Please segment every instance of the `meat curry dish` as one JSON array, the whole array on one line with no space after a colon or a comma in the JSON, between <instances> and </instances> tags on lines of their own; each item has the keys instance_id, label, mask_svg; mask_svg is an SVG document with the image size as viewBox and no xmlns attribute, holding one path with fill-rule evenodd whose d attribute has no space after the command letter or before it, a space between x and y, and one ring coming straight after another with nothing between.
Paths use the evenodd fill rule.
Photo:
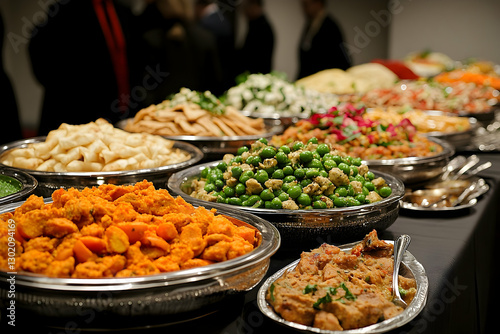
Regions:
<instances>
[{"instance_id":1,"label":"meat curry dish","mask_svg":"<svg viewBox=\"0 0 500 334\"><path fill-rule=\"evenodd\" d=\"M326 330L343 330L360 328L371 325L396 316L405 310L392 302L393 245L378 239L375 229L349 252L343 252L337 247L325 244L309 252L303 252L297 266L292 270L286 272L271 285L266 294L266 299L276 312L285 320ZM409 304L416 294L416 281L412 278L407 278L399 275L399 290L404 300Z\"/></svg>"},{"instance_id":2,"label":"meat curry dish","mask_svg":"<svg viewBox=\"0 0 500 334\"><path fill-rule=\"evenodd\" d=\"M216 214L216 209L208 210L203 207L194 207L179 197L174 198L164 189L155 189L152 183L145 181L128 186L119 186L107 184L81 190L73 189L58 189L52 193L52 203L45 204L43 198L33 195L14 211L0 215L0 271L14 271L9 265L7 244L15 242L15 271L36 273L52 277L90 278L125 277L156 274L207 265L232 259L252 251L260 243L260 232L249 225L239 224L231 218ZM15 220L15 233L12 233L12 220Z\"/></svg>"}]
</instances>

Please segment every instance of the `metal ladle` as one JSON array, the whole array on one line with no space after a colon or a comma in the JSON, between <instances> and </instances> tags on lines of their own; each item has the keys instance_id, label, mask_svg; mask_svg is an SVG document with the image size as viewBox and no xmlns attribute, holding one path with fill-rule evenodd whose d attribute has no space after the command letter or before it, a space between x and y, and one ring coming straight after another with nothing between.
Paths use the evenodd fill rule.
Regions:
<instances>
[{"instance_id":1,"label":"metal ladle","mask_svg":"<svg viewBox=\"0 0 500 334\"><path fill-rule=\"evenodd\" d=\"M398 306L405 308L409 305L405 302L402 298L399 291L399 283L398 285L399 277L399 270L403 256L411 241L410 235L401 235L396 239L394 243L393 254L393 258L394 264L392 280L392 290L393 303Z\"/></svg>"}]
</instances>

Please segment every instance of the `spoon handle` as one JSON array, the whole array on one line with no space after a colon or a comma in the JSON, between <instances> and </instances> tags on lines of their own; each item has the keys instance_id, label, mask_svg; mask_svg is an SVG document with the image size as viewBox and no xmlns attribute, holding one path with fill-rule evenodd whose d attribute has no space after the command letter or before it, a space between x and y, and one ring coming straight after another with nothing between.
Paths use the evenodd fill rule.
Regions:
<instances>
[{"instance_id":1,"label":"spoon handle","mask_svg":"<svg viewBox=\"0 0 500 334\"><path fill-rule=\"evenodd\" d=\"M480 161L479 157L476 155L472 155L468 158L467 157L467 162L451 179L453 180L457 180L460 176L466 172Z\"/></svg>"},{"instance_id":2,"label":"spoon handle","mask_svg":"<svg viewBox=\"0 0 500 334\"><path fill-rule=\"evenodd\" d=\"M485 163L480 165L473 170L466 174L462 178L462 179L466 179L469 178L474 175L478 174L478 173L491 167L492 165L493 164L489 161L488 161Z\"/></svg>"},{"instance_id":3,"label":"spoon handle","mask_svg":"<svg viewBox=\"0 0 500 334\"><path fill-rule=\"evenodd\" d=\"M393 293L398 299L402 299L399 292L399 286L398 282L399 272L400 265L404 254L408 247L411 241L410 235L405 234L400 236L396 239L394 243L393 258L394 264L392 282Z\"/></svg>"}]
</instances>

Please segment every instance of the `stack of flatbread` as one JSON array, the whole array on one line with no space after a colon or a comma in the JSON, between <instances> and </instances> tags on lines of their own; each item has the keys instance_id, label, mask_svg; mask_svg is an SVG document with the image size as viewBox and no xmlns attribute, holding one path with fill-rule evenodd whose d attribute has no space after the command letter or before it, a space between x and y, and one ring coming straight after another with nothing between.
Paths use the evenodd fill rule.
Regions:
<instances>
[{"instance_id":1,"label":"stack of flatbread","mask_svg":"<svg viewBox=\"0 0 500 334\"><path fill-rule=\"evenodd\" d=\"M346 94L365 93L370 90L377 88L388 88L393 86L398 79L397 75L383 65L376 63L367 63L351 67L345 71L338 69L327 69L301 79L296 83L309 89L313 89L319 92L337 94Z\"/></svg>"},{"instance_id":2,"label":"stack of flatbread","mask_svg":"<svg viewBox=\"0 0 500 334\"><path fill-rule=\"evenodd\" d=\"M203 109L199 105L187 102L171 108L168 100L156 105L152 105L147 108L140 110L133 119L129 120L125 126L125 130L131 132L144 132L157 135L166 136L180 136L184 135L217 137L226 136L238 136L263 134L265 130L264 122L262 118L256 119L244 116L234 108L229 106L225 108L225 112L221 115L212 113Z\"/></svg>"}]
</instances>

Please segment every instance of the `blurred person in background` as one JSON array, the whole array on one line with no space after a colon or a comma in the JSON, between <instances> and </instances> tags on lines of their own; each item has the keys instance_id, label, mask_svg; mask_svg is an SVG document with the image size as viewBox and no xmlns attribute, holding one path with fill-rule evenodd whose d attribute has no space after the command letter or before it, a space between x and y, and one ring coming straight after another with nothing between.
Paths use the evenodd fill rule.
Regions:
<instances>
[{"instance_id":1,"label":"blurred person in background","mask_svg":"<svg viewBox=\"0 0 500 334\"><path fill-rule=\"evenodd\" d=\"M273 29L266 16L264 11L263 0L245 0L243 3L243 11L248 22L248 28L245 40L243 46L239 51L239 58L241 61L241 65L240 73L247 71L251 73L270 73L272 69L273 54L275 39Z\"/></svg>"},{"instance_id":2,"label":"blurred person in background","mask_svg":"<svg viewBox=\"0 0 500 334\"><path fill-rule=\"evenodd\" d=\"M302 8L306 18L306 23L301 38L299 48L299 70L298 79L311 75L325 69L337 68L345 70L351 66L350 56L346 54L347 50L344 50L342 33L335 21L327 14L325 6L325 0L301 0Z\"/></svg>"},{"instance_id":3,"label":"blurred person in background","mask_svg":"<svg viewBox=\"0 0 500 334\"><path fill-rule=\"evenodd\" d=\"M3 18L0 12L0 86L1 102L0 109L4 126L0 132L0 144L5 144L23 138L20 122L17 101L10 79L4 69L3 55L4 27Z\"/></svg>"},{"instance_id":4,"label":"blurred person in background","mask_svg":"<svg viewBox=\"0 0 500 334\"><path fill-rule=\"evenodd\" d=\"M161 71L168 74L152 90L148 91L148 96L145 104L156 104L166 99L169 95L177 93L183 87L200 91L220 91L222 83L222 71L218 56L216 41L212 33L194 24L194 10L191 0L154 0L146 8L140 18L141 22L148 22L149 27L142 36L146 46L144 52L148 57L147 63L150 68L154 68L158 66Z\"/></svg>"},{"instance_id":5,"label":"blurred person in background","mask_svg":"<svg viewBox=\"0 0 500 334\"><path fill-rule=\"evenodd\" d=\"M47 22L34 28L29 46L29 52L35 77L44 87L44 96L39 131L39 135L47 134L51 130L58 128L61 123L78 124L88 123L102 117L113 123L134 113L133 107L138 105L131 94L131 88L139 79L136 69L138 58L134 52L142 52L135 44L133 16L128 8L111 0L80 0L55 5L59 6L57 13L48 17Z\"/></svg>"},{"instance_id":6,"label":"blurred person in background","mask_svg":"<svg viewBox=\"0 0 500 334\"><path fill-rule=\"evenodd\" d=\"M234 27L230 19L225 15L223 10L219 7L218 3L224 3L221 1L209 0L195 0L195 18L199 25L201 27L209 31L215 36L219 58L222 65L223 75L223 82L221 90L213 93L218 95L229 88L234 85L234 81L236 73L236 67L237 61L236 57ZM236 10L233 4L232 13Z\"/></svg>"}]
</instances>

